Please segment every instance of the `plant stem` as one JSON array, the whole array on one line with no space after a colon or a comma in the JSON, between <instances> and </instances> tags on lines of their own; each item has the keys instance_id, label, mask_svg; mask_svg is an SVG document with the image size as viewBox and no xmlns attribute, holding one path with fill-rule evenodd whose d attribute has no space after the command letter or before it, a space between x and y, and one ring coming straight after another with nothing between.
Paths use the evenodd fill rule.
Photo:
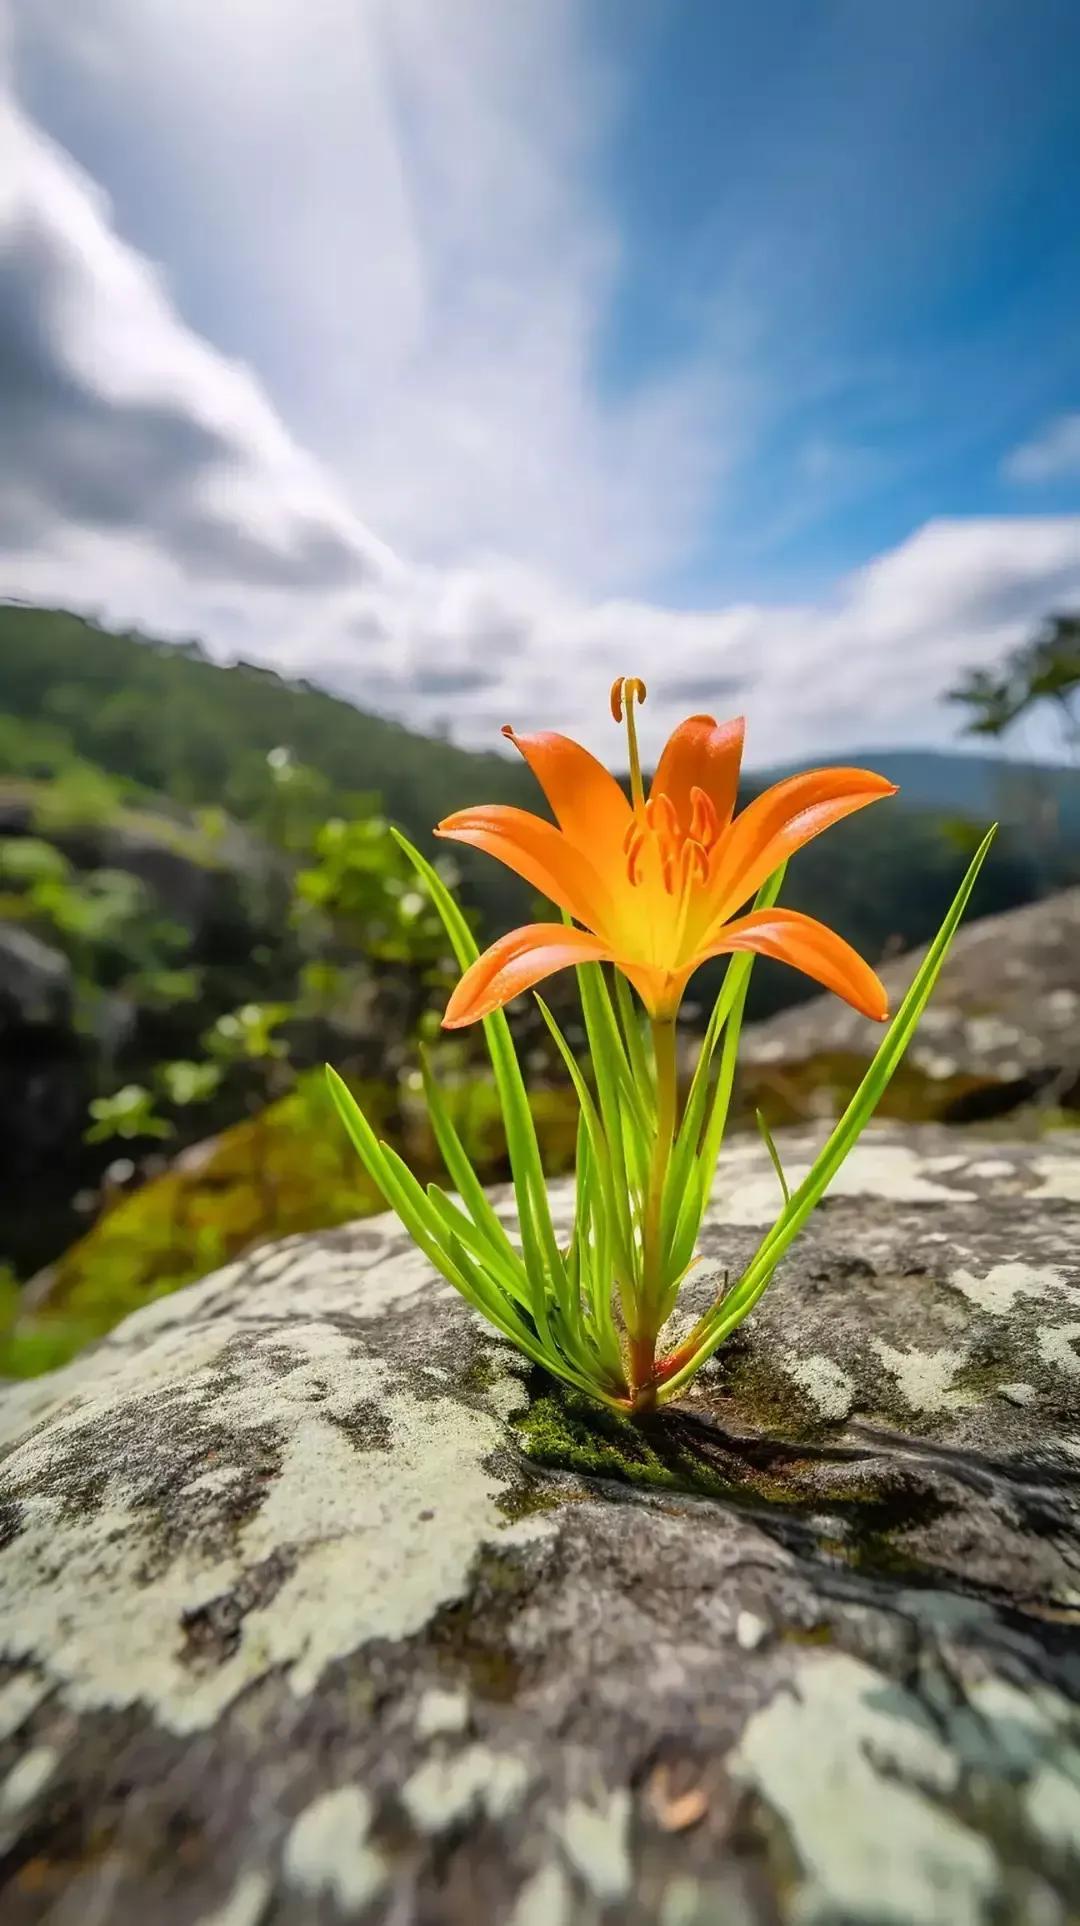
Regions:
<instances>
[{"instance_id":1,"label":"plant stem","mask_svg":"<svg viewBox=\"0 0 1080 1926\"><path fill-rule=\"evenodd\" d=\"M636 1331L631 1335L630 1350L631 1377L640 1408L646 1408L641 1394L652 1388L655 1367L656 1311L662 1296L663 1276L663 1253L661 1245L663 1195L676 1124L677 1102L677 1061L675 1020L654 1019L651 1025L656 1075L656 1133L653 1145L643 1228L641 1288Z\"/></svg>"}]
</instances>

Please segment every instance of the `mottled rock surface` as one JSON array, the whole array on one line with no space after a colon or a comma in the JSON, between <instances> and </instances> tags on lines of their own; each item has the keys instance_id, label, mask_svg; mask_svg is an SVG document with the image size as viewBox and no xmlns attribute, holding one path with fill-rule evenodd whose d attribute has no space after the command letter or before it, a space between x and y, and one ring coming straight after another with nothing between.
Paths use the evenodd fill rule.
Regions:
<instances>
[{"instance_id":1,"label":"mottled rock surface","mask_svg":"<svg viewBox=\"0 0 1080 1926\"><path fill-rule=\"evenodd\" d=\"M916 1037L888 1094L882 1112L910 1118L961 1122L1000 1116L1031 1102L1080 1112L1080 889L1072 889L1037 903L961 926ZM880 1029L834 997L822 995L745 1029L739 1055L742 1100L791 1121L836 1109L838 1092L846 1099L880 1042ZM881 973L896 1006L926 953L921 949L886 966Z\"/></svg>"},{"instance_id":2,"label":"mottled rock surface","mask_svg":"<svg viewBox=\"0 0 1080 1926\"><path fill-rule=\"evenodd\" d=\"M141 1311L70 1368L5 1392L0 1621L0 1831L5 1926L278 1926L345 1919L506 1926L774 1926L778 1922L1065 1926L1080 1915L1080 1154L1074 1146L975 1144L940 1129L867 1138L751 1319L679 1410L639 1433L566 1402L477 1321L386 1218L277 1246ZM700 1307L775 1215L775 1181L763 1151L741 1142L727 1160L690 1297ZM783 1154L796 1171L810 1144L793 1136Z\"/></svg>"}]
</instances>

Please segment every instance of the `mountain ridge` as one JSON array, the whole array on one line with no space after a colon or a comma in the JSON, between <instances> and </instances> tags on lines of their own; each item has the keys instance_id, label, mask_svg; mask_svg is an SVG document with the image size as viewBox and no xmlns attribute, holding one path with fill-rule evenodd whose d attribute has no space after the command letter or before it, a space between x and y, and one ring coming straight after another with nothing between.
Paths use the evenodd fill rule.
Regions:
<instances>
[{"instance_id":1,"label":"mountain ridge","mask_svg":"<svg viewBox=\"0 0 1080 1926\"><path fill-rule=\"evenodd\" d=\"M190 805L222 801L277 747L285 745L340 790L378 792L388 813L416 831L472 800L529 805L537 796L527 768L502 751L467 748L360 706L347 697L255 663L218 664L191 641L166 641L132 630L112 630L82 614L0 601L0 711L65 732L77 754ZM1080 772L1065 765L915 745L892 749L857 748L825 758L747 766L747 786L754 790L809 763L849 762L878 769L898 782L905 806L937 813L1019 821L1032 800L1055 800L1063 822L1080 821ZM172 717L173 729L163 733L163 718Z\"/></svg>"}]
</instances>

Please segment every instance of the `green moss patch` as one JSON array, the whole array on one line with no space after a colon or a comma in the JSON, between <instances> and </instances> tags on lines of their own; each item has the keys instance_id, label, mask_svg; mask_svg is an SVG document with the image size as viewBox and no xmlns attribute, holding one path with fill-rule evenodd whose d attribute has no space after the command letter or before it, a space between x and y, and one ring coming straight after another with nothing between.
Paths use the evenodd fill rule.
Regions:
<instances>
[{"instance_id":1,"label":"green moss patch","mask_svg":"<svg viewBox=\"0 0 1080 1926\"><path fill-rule=\"evenodd\" d=\"M924 1485L889 1466L879 1472L858 1454L820 1453L763 1432L737 1436L673 1408L638 1424L594 1406L576 1394L559 1390L540 1394L516 1423L524 1452L536 1462L586 1477L707 1498L772 1519L780 1536L795 1548L863 1571L897 1571L917 1582L922 1572L909 1534L937 1517L942 1504Z\"/></svg>"}]
</instances>

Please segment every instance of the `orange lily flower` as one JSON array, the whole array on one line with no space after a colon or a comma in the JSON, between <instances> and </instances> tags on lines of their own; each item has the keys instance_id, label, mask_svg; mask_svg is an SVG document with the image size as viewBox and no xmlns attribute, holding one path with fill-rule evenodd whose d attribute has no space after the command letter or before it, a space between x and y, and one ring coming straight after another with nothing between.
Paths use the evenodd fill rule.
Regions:
<instances>
[{"instance_id":1,"label":"orange lily flower","mask_svg":"<svg viewBox=\"0 0 1080 1926\"><path fill-rule=\"evenodd\" d=\"M660 758L647 800L644 795L633 712L646 690L638 678L618 678L612 689L612 716L627 723L632 793L630 800L610 772L581 745L557 733L518 736L508 725L503 731L526 759L546 795L556 823L517 808L497 805L462 810L441 821L435 834L489 852L574 918L573 924L537 923L514 930L494 943L465 973L450 999L442 1026L460 1028L484 1017L564 967L589 961L610 961L631 981L655 1023L673 1020L690 977L708 958L737 951L756 951L799 969L871 1018L886 1019L887 993L875 972L838 933L803 913L777 907L737 914L783 860L834 823L897 789L878 774L852 767L825 768L782 779L734 816L745 728L743 718L719 724L710 716L694 715L675 728Z\"/></svg>"}]
</instances>

